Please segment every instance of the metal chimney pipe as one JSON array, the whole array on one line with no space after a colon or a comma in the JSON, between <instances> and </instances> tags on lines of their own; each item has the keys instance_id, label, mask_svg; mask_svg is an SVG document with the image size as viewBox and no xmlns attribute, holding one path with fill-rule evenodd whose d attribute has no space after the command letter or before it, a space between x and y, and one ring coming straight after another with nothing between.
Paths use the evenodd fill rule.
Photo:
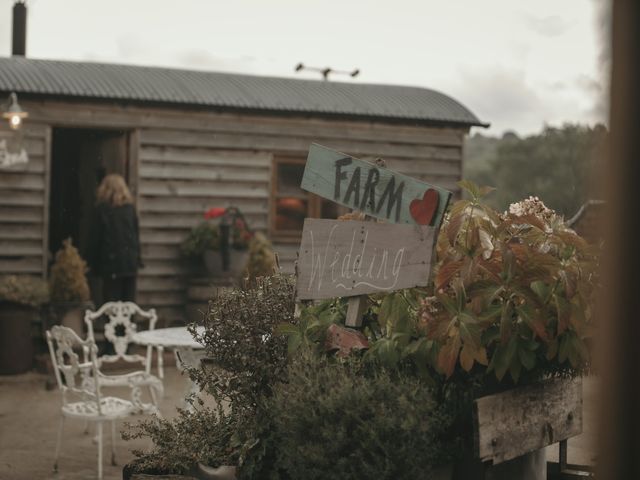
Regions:
<instances>
[{"instance_id":1,"label":"metal chimney pipe","mask_svg":"<svg viewBox=\"0 0 640 480\"><path fill-rule=\"evenodd\" d=\"M26 38L27 16L27 8L24 1L16 1L13 7L13 17L12 40L12 56L26 56Z\"/></svg>"}]
</instances>

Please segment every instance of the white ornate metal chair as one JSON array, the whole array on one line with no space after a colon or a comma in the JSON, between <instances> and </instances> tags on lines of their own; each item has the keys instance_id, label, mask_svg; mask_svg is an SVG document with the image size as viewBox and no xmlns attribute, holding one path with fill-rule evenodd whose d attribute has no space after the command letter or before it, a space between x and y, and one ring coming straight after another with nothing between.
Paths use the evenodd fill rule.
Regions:
<instances>
[{"instance_id":1,"label":"white ornate metal chair","mask_svg":"<svg viewBox=\"0 0 640 480\"><path fill-rule=\"evenodd\" d=\"M86 310L84 319L88 329L88 338L95 343L94 322L104 316L109 317L104 326L104 336L113 346L115 354L105 354L98 357L98 365L100 369L106 363L111 363L121 360L131 363L140 363L144 369L135 372L144 372L148 377L149 385L155 385L158 378L162 380L164 376L163 367L163 347L158 347L158 377L151 374L153 351L152 345L147 347L145 356L128 353L128 348L133 336L137 330L137 324L131 320L133 316L137 315L148 320L148 330L154 330L157 319L155 309L143 310L136 304L132 302L113 301L105 303L96 311ZM126 375L109 375L102 384L106 386L122 386L127 384ZM155 395L155 389L149 388L153 403L157 406L157 399Z\"/></svg>"},{"instance_id":2,"label":"white ornate metal chair","mask_svg":"<svg viewBox=\"0 0 640 480\"><path fill-rule=\"evenodd\" d=\"M64 422L66 418L74 418L97 423L98 459L98 478L102 479L102 434L104 422L111 422L111 434L112 464L115 465L115 421L138 413L143 414L159 413L155 405L141 402L141 387L148 385L148 377L135 372L127 375L127 384L131 389L131 400L113 396L102 396L101 389L104 377L98 370L97 347L91 339L81 340L71 328L60 326L54 326L46 334L57 383L62 392L61 416L58 431L54 467L54 471L58 471L58 460L61 447ZM155 388L162 389L161 383L158 379Z\"/></svg>"}]
</instances>

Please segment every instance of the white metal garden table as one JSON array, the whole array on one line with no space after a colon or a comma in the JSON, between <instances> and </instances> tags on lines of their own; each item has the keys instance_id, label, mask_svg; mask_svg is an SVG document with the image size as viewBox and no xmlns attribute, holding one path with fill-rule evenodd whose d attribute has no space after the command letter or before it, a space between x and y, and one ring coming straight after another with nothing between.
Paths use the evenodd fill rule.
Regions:
<instances>
[{"instance_id":1,"label":"white metal garden table","mask_svg":"<svg viewBox=\"0 0 640 480\"><path fill-rule=\"evenodd\" d=\"M139 345L168 348L173 350L176 358L176 365L178 369L183 370L187 367L198 366L204 354L204 346L195 340L186 326L178 327L163 328L138 332L134 334L131 341ZM197 385L190 380L185 397L193 393L197 393ZM198 326L195 333L200 334L204 333L204 327ZM189 404L185 403L185 407L189 409Z\"/></svg>"}]
</instances>

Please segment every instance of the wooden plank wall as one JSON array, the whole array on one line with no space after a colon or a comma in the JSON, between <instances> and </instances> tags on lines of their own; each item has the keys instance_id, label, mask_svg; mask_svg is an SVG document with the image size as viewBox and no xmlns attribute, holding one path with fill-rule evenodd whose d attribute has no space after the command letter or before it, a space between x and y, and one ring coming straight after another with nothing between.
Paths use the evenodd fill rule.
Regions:
<instances>
[{"instance_id":1,"label":"wooden plank wall","mask_svg":"<svg viewBox=\"0 0 640 480\"><path fill-rule=\"evenodd\" d=\"M45 276L47 263L48 211L50 141L50 129L45 126L31 123L21 131L23 148L27 151L29 162L0 170L0 274L31 274ZM9 131L4 120L0 130L0 141L5 140L9 143L15 140L16 133Z\"/></svg>"},{"instance_id":2,"label":"wooden plank wall","mask_svg":"<svg viewBox=\"0 0 640 480\"><path fill-rule=\"evenodd\" d=\"M76 104L48 101L32 102L27 105L31 118L57 126L128 129L132 132L130 152L137 152L139 163L135 177L140 219L144 269L140 270L138 299L141 304L158 308L167 323L183 316L189 270L179 256L179 245L192 227L201 221L203 212L211 206L237 205L244 212L254 228L267 230L272 159L275 155L304 159L313 141L364 159L384 158L390 168L459 193L455 184L462 174L461 150L466 128L442 128L385 124L377 122L352 121L236 114L97 104ZM297 246L290 244L275 244L284 268L291 271ZM33 182L42 189L42 181L30 178L21 182Z\"/></svg>"}]
</instances>

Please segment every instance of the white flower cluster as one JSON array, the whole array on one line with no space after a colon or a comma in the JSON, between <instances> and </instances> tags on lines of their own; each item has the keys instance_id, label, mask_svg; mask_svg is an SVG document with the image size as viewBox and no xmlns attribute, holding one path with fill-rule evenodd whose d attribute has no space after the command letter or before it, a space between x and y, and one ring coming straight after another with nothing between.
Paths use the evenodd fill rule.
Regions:
<instances>
[{"instance_id":1,"label":"white flower cluster","mask_svg":"<svg viewBox=\"0 0 640 480\"><path fill-rule=\"evenodd\" d=\"M548 223L557 213L550 209L537 197L530 196L529 198L512 204L509 207L508 213L515 216L523 216L532 215L537 217Z\"/></svg>"}]
</instances>

